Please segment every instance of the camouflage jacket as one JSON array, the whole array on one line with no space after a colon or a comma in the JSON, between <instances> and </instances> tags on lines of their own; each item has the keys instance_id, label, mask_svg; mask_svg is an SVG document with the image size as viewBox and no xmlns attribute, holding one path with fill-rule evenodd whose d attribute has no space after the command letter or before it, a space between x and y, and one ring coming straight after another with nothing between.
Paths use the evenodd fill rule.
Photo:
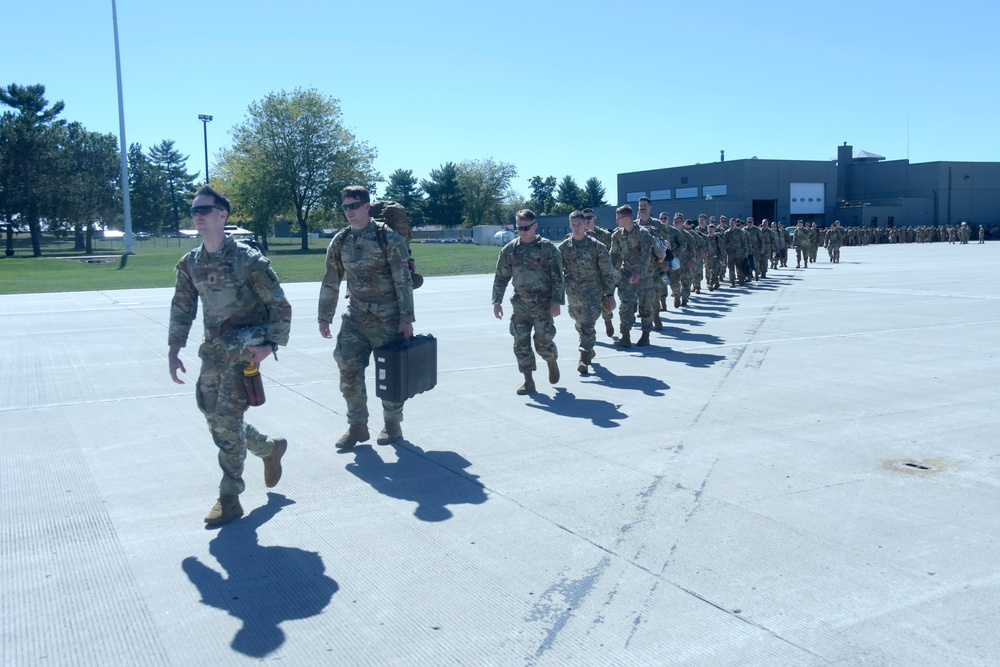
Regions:
<instances>
[{"instance_id":1,"label":"camouflage jacket","mask_svg":"<svg viewBox=\"0 0 1000 667\"><path fill-rule=\"evenodd\" d=\"M763 240L761 230L756 225L752 226L747 225L744 229L749 239L749 253L758 254L763 251Z\"/></svg>"},{"instance_id":2,"label":"camouflage jacket","mask_svg":"<svg viewBox=\"0 0 1000 667\"><path fill-rule=\"evenodd\" d=\"M518 239L512 240L501 249L497 262L492 295L492 304L501 304L508 283L512 283L513 291L511 301L520 300L540 304L555 302L564 303L565 299L563 271L561 257L556 245L542 237L537 237L532 243L525 243Z\"/></svg>"},{"instance_id":3,"label":"camouflage jacket","mask_svg":"<svg viewBox=\"0 0 1000 667\"><path fill-rule=\"evenodd\" d=\"M825 239L825 244L829 247L838 247L843 244L845 235L843 228L832 228L826 232Z\"/></svg>"},{"instance_id":4,"label":"camouflage jacket","mask_svg":"<svg viewBox=\"0 0 1000 667\"><path fill-rule=\"evenodd\" d=\"M672 225L666 225L667 237L669 240L669 248L678 259L682 261L689 259L688 255L693 256L693 251L688 248L689 243L688 238L683 232Z\"/></svg>"},{"instance_id":5,"label":"camouflage jacket","mask_svg":"<svg viewBox=\"0 0 1000 667\"><path fill-rule=\"evenodd\" d=\"M619 276L627 280L633 272L638 272L642 276L652 275L666 255L647 228L635 225L631 232L626 232L624 228L617 229L612 235L612 243L610 251L613 269L619 272Z\"/></svg>"},{"instance_id":6,"label":"camouflage jacket","mask_svg":"<svg viewBox=\"0 0 1000 667\"><path fill-rule=\"evenodd\" d=\"M291 309L269 260L256 250L227 237L220 249L210 255L202 245L185 254L178 262L175 268L176 279L174 296L171 303L168 345L184 347L198 309L198 298L202 304L205 342L252 327L259 328L261 335L257 343L269 342L278 345L287 345L290 329Z\"/></svg>"},{"instance_id":7,"label":"camouflage jacket","mask_svg":"<svg viewBox=\"0 0 1000 667\"><path fill-rule=\"evenodd\" d=\"M402 323L415 322L412 279L408 265L409 257L404 238L385 224L371 220L364 229L357 231L350 227L338 233L328 246L324 274L321 285L318 309L318 321L330 323L336 310L341 282L346 280L349 294L348 312L369 313L381 319ZM384 248L379 238L380 233L385 240Z\"/></svg>"},{"instance_id":8,"label":"camouflage jacket","mask_svg":"<svg viewBox=\"0 0 1000 667\"><path fill-rule=\"evenodd\" d=\"M558 248L561 258L564 275L565 290L568 295L577 300L581 297L594 295L603 299L613 294L617 284L617 276L612 266L609 250L601 243L591 236L586 236L580 241L571 238L559 244Z\"/></svg>"},{"instance_id":9,"label":"camouflage jacket","mask_svg":"<svg viewBox=\"0 0 1000 667\"><path fill-rule=\"evenodd\" d=\"M737 257L743 257L750 254L749 238L744 231L734 226L729 229L724 235L726 250L728 254Z\"/></svg>"},{"instance_id":10,"label":"camouflage jacket","mask_svg":"<svg viewBox=\"0 0 1000 667\"><path fill-rule=\"evenodd\" d=\"M809 229L796 227L793 237L793 244L799 248L811 248L811 234Z\"/></svg>"},{"instance_id":11,"label":"camouflage jacket","mask_svg":"<svg viewBox=\"0 0 1000 667\"><path fill-rule=\"evenodd\" d=\"M603 227L595 226L593 230L589 230L587 234L593 237L601 243L607 248L610 248L611 242L611 232Z\"/></svg>"},{"instance_id":12,"label":"camouflage jacket","mask_svg":"<svg viewBox=\"0 0 1000 667\"><path fill-rule=\"evenodd\" d=\"M706 236L707 250L706 259L724 262L726 259L726 246L724 237L719 234Z\"/></svg>"}]
</instances>

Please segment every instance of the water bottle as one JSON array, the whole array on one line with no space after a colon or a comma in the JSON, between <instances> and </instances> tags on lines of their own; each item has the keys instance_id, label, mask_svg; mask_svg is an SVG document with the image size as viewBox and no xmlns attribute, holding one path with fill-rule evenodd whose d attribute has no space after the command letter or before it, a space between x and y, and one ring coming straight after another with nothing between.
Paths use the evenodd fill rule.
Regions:
<instances>
[{"instance_id":1,"label":"water bottle","mask_svg":"<svg viewBox=\"0 0 1000 667\"><path fill-rule=\"evenodd\" d=\"M261 406L265 401L265 396L262 381L258 367L254 362L250 362L243 371L245 388L249 406Z\"/></svg>"}]
</instances>

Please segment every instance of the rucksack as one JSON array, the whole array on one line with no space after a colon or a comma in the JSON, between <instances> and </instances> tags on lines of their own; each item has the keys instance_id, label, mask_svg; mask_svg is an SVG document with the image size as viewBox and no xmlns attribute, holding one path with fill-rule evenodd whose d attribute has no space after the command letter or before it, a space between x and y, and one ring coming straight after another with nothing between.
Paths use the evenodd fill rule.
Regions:
<instances>
[{"instance_id":1,"label":"rucksack","mask_svg":"<svg viewBox=\"0 0 1000 667\"><path fill-rule=\"evenodd\" d=\"M390 200L377 200L371 204L369 214L376 222L376 235L384 256L387 256L387 228L397 232L405 240L408 258L408 265L414 290L418 288L423 284L423 278L415 269L415 263L410 252L410 243L411 235L409 221L405 207L398 203ZM335 234L333 241L338 246L338 250L342 247L349 228L343 228Z\"/></svg>"}]
</instances>

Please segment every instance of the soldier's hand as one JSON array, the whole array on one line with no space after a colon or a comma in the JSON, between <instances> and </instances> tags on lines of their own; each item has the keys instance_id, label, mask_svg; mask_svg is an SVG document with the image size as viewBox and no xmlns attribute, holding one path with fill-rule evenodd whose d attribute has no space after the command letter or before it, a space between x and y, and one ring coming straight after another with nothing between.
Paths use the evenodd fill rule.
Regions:
<instances>
[{"instance_id":1,"label":"soldier's hand","mask_svg":"<svg viewBox=\"0 0 1000 667\"><path fill-rule=\"evenodd\" d=\"M413 337L413 327L412 323L406 322L400 324L398 328L399 333L403 336L404 340L409 339Z\"/></svg>"},{"instance_id":2,"label":"soldier's hand","mask_svg":"<svg viewBox=\"0 0 1000 667\"><path fill-rule=\"evenodd\" d=\"M250 361L257 365L273 352L273 348L269 345L252 345L245 348L250 351L252 354Z\"/></svg>"},{"instance_id":3,"label":"soldier's hand","mask_svg":"<svg viewBox=\"0 0 1000 667\"><path fill-rule=\"evenodd\" d=\"M169 357L169 370L172 381L178 384L186 384L178 377L177 372L179 370L186 374L186 370L182 362L177 355L171 354Z\"/></svg>"},{"instance_id":4,"label":"soldier's hand","mask_svg":"<svg viewBox=\"0 0 1000 667\"><path fill-rule=\"evenodd\" d=\"M502 320L503 316L503 309L501 304L494 304L493 312L496 318Z\"/></svg>"},{"instance_id":5,"label":"soldier's hand","mask_svg":"<svg viewBox=\"0 0 1000 667\"><path fill-rule=\"evenodd\" d=\"M330 323L326 322L319 322L319 331L322 337L326 338L328 339L333 337L330 330Z\"/></svg>"},{"instance_id":6,"label":"soldier's hand","mask_svg":"<svg viewBox=\"0 0 1000 667\"><path fill-rule=\"evenodd\" d=\"M558 317L561 311L560 303L556 302L551 302L550 307L550 313L553 318Z\"/></svg>"}]
</instances>

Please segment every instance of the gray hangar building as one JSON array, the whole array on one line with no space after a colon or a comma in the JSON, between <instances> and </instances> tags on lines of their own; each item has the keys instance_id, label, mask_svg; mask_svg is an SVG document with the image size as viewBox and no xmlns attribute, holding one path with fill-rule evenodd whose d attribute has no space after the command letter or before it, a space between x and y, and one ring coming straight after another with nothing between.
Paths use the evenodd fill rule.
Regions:
<instances>
[{"instance_id":1,"label":"gray hangar building","mask_svg":"<svg viewBox=\"0 0 1000 667\"><path fill-rule=\"evenodd\" d=\"M837 219L847 226L876 226L880 227L958 224L963 221L988 225L1000 223L1000 162L933 162L912 164L907 160L886 161L885 157L854 149L846 143L838 148L836 161L742 159L718 162L618 174L619 204L635 204L642 195L652 199L654 215L681 212L685 218L696 218L697 214L762 219L793 224L799 219L827 227Z\"/></svg>"}]
</instances>

